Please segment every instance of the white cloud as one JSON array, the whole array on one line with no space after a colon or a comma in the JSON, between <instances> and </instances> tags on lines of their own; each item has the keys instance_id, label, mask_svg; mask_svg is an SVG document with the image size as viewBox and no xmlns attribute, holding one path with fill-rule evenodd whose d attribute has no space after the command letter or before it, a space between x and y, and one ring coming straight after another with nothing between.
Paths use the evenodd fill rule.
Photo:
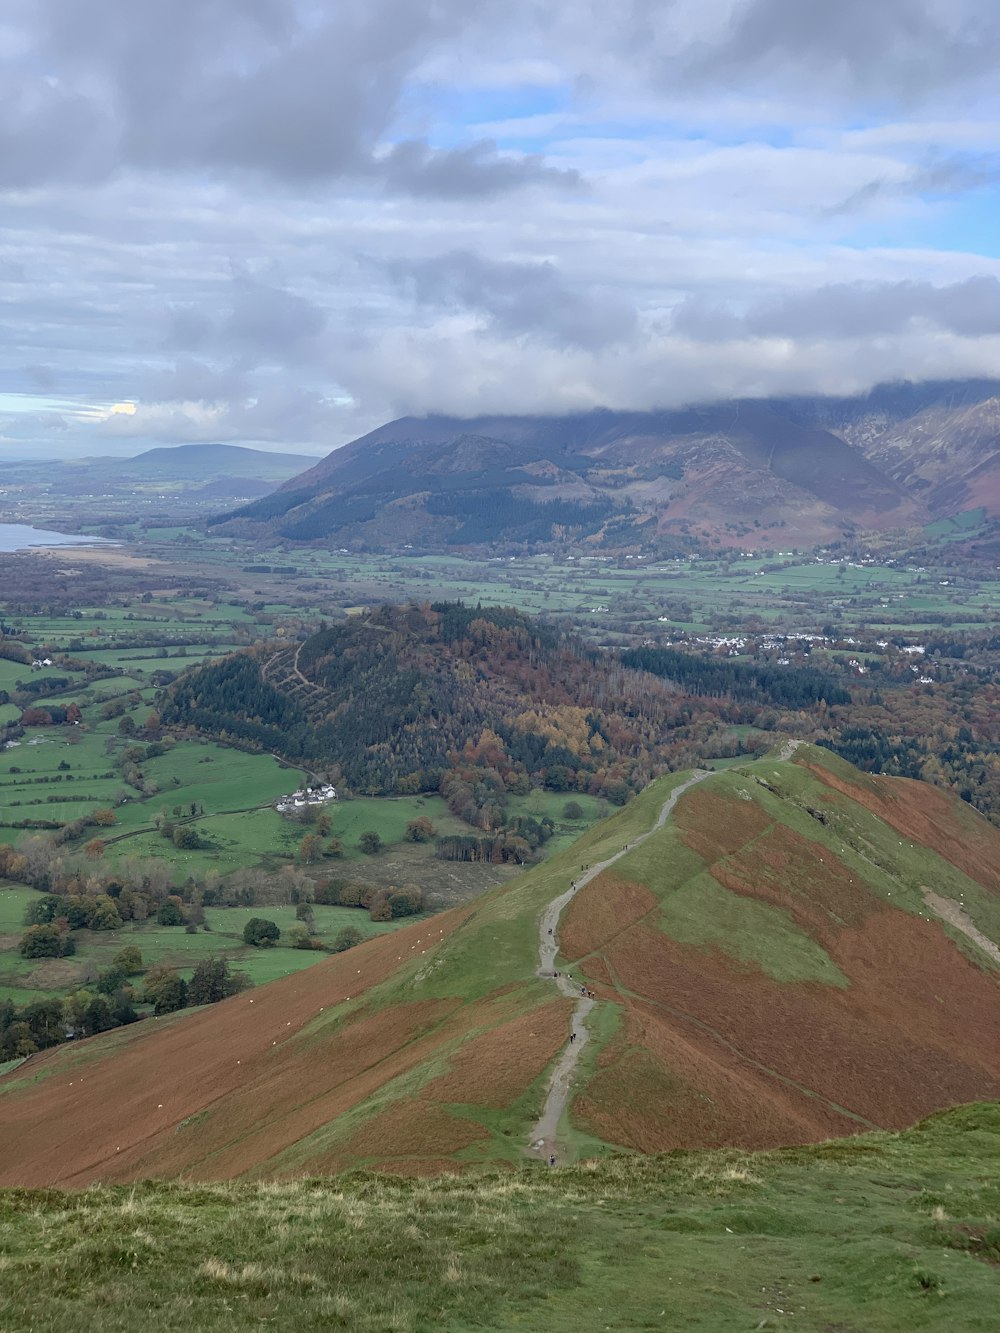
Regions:
<instances>
[{"instance_id":1,"label":"white cloud","mask_svg":"<svg viewBox=\"0 0 1000 1333\"><path fill-rule=\"evenodd\" d=\"M54 448L139 447L144 440L228 439L323 451L394 413L428 410L463 412L669 405L701 396L864 388L879 377L995 373L998 260L991 238L1000 165L993 73L1000 50L1000 18L985 0L673 0L624 0L618 7L586 0L185 0L8 0L0 26L0 447L32 438ZM114 402L135 402L135 414L106 412Z\"/></svg>"}]
</instances>

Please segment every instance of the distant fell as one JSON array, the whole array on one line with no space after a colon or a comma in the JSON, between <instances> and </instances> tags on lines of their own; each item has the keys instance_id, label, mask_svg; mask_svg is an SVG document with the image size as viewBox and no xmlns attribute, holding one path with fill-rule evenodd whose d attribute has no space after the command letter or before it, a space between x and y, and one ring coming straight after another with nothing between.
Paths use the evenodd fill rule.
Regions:
<instances>
[{"instance_id":1,"label":"distant fell","mask_svg":"<svg viewBox=\"0 0 1000 1333\"><path fill-rule=\"evenodd\" d=\"M359 548L442 547L532 547L571 542L599 549L645 548L708 540L749 548L813 546L856 532L910 527L976 507L1000 516L1000 383L891 385L856 398L746 399L652 412L593 411L562 416L408 417L389 423L329 455L269 495L219 519L228 531L304 541L334 542Z\"/></svg>"},{"instance_id":2,"label":"distant fell","mask_svg":"<svg viewBox=\"0 0 1000 1333\"><path fill-rule=\"evenodd\" d=\"M211 481L225 478L258 479L264 481L277 481L293 476L314 461L307 456L266 451L225 444L190 444L154 448L130 458L110 460L102 459L86 460L68 466L105 471L113 471L120 477L174 481Z\"/></svg>"}]
</instances>

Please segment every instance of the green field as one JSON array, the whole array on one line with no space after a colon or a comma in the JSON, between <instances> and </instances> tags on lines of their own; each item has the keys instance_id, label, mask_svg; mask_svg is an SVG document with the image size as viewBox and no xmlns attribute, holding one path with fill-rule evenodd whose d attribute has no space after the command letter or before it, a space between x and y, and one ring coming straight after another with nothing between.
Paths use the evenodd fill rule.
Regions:
<instances>
[{"instance_id":1,"label":"green field","mask_svg":"<svg viewBox=\"0 0 1000 1333\"><path fill-rule=\"evenodd\" d=\"M0 881L0 935L22 932L25 912L29 903L38 896L36 890Z\"/></svg>"},{"instance_id":2,"label":"green field","mask_svg":"<svg viewBox=\"0 0 1000 1333\"><path fill-rule=\"evenodd\" d=\"M17 821L75 819L100 806L110 805L123 785L114 757L107 752L105 736L82 729L47 728L29 730L22 739L0 753L0 841L15 842L24 834L11 826ZM60 770L61 763L69 768Z\"/></svg>"},{"instance_id":3,"label":"green field","mask_svg":"<svg viewBox=\"0 0 1000 1333\"><path fill-rule=\"evenodd\" d=\"M902 1134L881 1133L816 1146L747 1155L736 1150L622 1157L573 1167L407 1181L363 1175L263 1184L142 1184L74 1192L9 1190L0 1193L0 1326L12 1333L116 1332L144 1323L169 1333L273 1327L377 1333L500 1331L722 1333L788 1327L815 1333L987 1333L996 1328L996 1273L1000 1255L1000 1106L983 1104L944 1112Z\"/></svg>"},{"instance_id":4,"label":"green field","mask_svg":"<svg viewBox=\"0 0 1000 1333\"><path fill-rule=\"evenodd\" d=\"M21 1005L39 997L49 998L77 988L110 966L122 946L134 944L140 948L145 965L164 964L176 968L187 978L201 959L224 956L234 968L247 972L254 984L262 984L314 964L328 955L324 952L295 949L280 941L276 948L262 949L245 946L242 933L247 920L257 916L276 922L284 935L297 924L294 906L260 906L249 908L206 908L206 929L191 934L181 927L164 927L151 920L142 923L128 922L114 932L75 931L76 953L52 967L47 960L22 959L16 949L28 903L39 896L36 890L0 884L0 934L10 941L5 947L0 939L0 996ZM360 909L314 905L317 939L330 946L343 926L352 926L365 938L395 930L414 918L385 923L374 922Z\"/></svg>"}]
</instances>

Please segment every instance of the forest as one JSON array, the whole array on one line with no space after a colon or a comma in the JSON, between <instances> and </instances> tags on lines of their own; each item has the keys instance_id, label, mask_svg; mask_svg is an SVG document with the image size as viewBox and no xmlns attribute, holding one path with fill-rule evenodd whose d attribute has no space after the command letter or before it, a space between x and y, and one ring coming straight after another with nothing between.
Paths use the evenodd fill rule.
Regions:
<instances>
[{"instance_id":1,"label":"forest","mask_svg":"<svg viewBox=\"0 0 1000 1333\"><path fill-rule=\"evenodd\" d=\"M622 654L623 665L672 679L694 696L722 696L742 701L768 702L786 708L806 708L821 701L830 704L851 704L851 693L829 675L811 667L780 666L754 662L736 662L670 648L652 648L642 647Z\"/></svg>"},{"instance_id":2,"label":"forest","mask_svg":"<svg viewBox=\"0 0 1000 1333\"><path fill-rule=\"evenodd\" d=\"M623 799L663 766L671 729L677 724L683 700L674 686L587 649L580 642L513 609L442 603L398 608L381 607L319 631L296 648L254 650L190 672L169 689L160 711L166 727L191 727L229 741L276 752L291 759L324 763L342 785L362 794L401 794L442 790L445 776L472 769L468 798L455 796L456 803L481 809L497 805L500 793L538 785Z\"/></svg>"},{"instance_id":3,"label":"forest","mask_svg":"<svg viewBox=\"0 0 1000 1333\"><path fill-rule=\"evenodd\" d=\"M915 680L913 658L892 648L889 658L869 658L866 675L828 655L820 667L798 652L787 665L761 654L748 661L674 646L599 652L550 623L514 609L442 602L402 607L383 606L323 628L300 644L260 646L186 673L168 689L161 704L164 726L191 729L231 743L317 766L346 791L375 795L439 791L453 812L495 840L486 847L449 845L440 852L448 857L502 860L523 855L521 845L494 842L506 825L506 797L538 786L623 801L657 773L765 749L773 732L801 735L827 745L865 770L917 777L953 791L995 820L1000 820L1000 691L987 660L992 634L928 639L925 659L935 676L931 686Z\"/></svg>"}]
</instances>

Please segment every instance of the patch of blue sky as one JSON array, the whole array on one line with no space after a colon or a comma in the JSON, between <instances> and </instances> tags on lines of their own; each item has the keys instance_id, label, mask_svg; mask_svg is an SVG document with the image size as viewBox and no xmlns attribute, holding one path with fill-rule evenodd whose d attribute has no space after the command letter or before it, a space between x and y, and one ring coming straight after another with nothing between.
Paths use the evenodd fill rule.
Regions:
<instances>
[{"instance_id":1,"label":"patch of blue sky","mask_svg":"<svg viewBox=\"0 0 1000 1333\"><path fill-rule=\"evenodd\" d=\"M540 125L551 123L549 118L565 114L572 98L569 87L516 86L499 88L448 88L440 86L417 85L408 89L401 106L400 123L408 127L415 122L423 126L423 131L435 146L446 148L460 146L483 135L483 126L522 124L525 128L522 138L530 142L532 150L538 151L540 135L531 133L527 128L533 121ZM504 136L503 146L517 147ZM396 137L406 137L398 131Z\"/></svg>"},{"instance_id":2,"label":"patch of blue sky","mask_svg":"<svg viewBox=\"0 0 1000 1333\"><path fill-rule=\"evenodd\" d=\"M1000 188L979 189L958 200L931 193L925 196L930 206L916 214L911 214L904 219L858 220L855 226L845 227L843 239L860 248L922 250L977 255L992 259L1000 259L1000 232L996 220L1000 212Z\"/></svg>"}]
</instances>

